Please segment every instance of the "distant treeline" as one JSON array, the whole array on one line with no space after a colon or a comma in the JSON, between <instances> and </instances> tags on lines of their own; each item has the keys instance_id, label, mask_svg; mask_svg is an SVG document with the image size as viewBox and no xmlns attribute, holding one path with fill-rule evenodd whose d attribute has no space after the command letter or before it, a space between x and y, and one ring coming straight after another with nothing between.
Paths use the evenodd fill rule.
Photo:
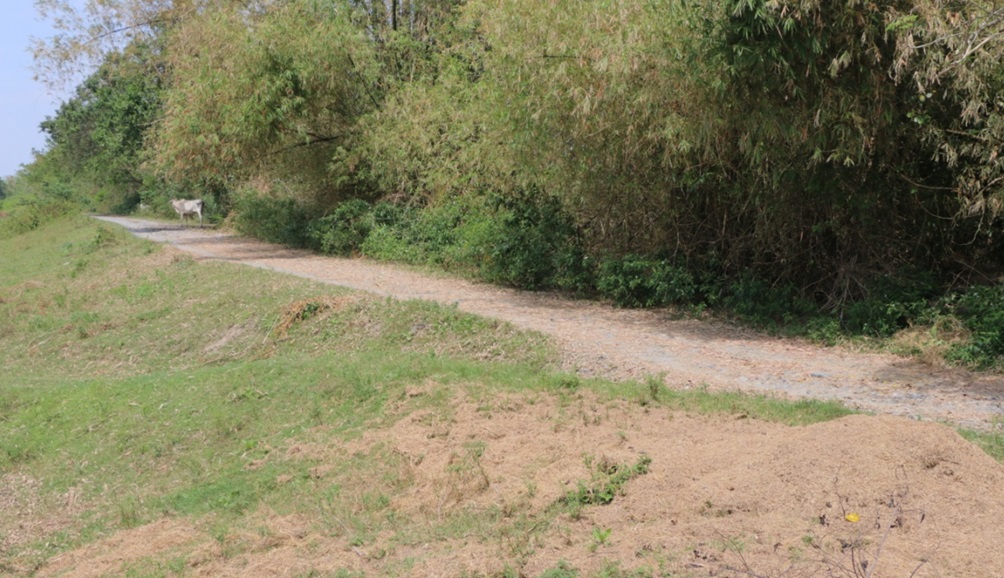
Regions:
<instances>
[{"instance_id":1,"label":"distant treeline","mask_svg":"<svg viewBox=\"0 0 1004 578\"><path fill-rule=\"evenodd\" d=\"M626 305L726 305L773 319L831 311L843 327L885 334L914 321L919 311L951 292L995 284L1004 262L1000 213L1004 203L1004 8L988 0L827 1L823 0L685 0L542 2L538 0L174 0L91 1L99 18L35 48L42 77L54 81L105 27L129 32L99 54L100 66L44 126L49 146L7 188L78 197L95 209L128 212L141 204L166 212L168 198L203 196L211 214L257 236L332 252L436 263L511 285L604 294Z\"/></svg>"}]
</instances>

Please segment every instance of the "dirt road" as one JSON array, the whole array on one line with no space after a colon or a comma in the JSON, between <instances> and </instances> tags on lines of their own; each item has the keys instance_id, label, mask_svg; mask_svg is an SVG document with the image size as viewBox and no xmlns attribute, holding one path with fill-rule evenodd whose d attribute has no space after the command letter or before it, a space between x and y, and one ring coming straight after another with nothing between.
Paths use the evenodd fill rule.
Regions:
<instances>
[{"instance_id":1,"label":"dirt road","mask_svg":"<svg viewBox=\"0 0 1004 578\"><path fill-rule=\"evenodd\" d=\"M418 273L405 268L364 260L322 256L258 242L220 231L132 218L99 217L105 221L121 225L139 237L170 244L199 258L229 261L269 269L399 299L423 299L456 305L460 310L505 321L553 336L560 349L566 367L583 375L620 379L662 375L670 388L702 387L841 401L848 406L869 412L941 421L983 430L1000 428L1004 412L1004 377L932 367L911 359L891 355L852 352L839 348L824 348L801 341L767 337L725 325L675 318L664 312L617 309L601 303L578 301Z\"/></svg>"}]
</instances>

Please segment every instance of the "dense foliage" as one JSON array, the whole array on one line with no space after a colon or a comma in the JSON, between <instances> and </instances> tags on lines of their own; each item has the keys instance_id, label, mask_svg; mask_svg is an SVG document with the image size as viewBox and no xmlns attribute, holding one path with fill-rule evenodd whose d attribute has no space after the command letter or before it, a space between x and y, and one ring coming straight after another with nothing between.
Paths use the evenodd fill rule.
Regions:
<instances>
[{"instance_id":1,"label":"dense foliage","mask_svg":"<svg viewBox=\"0 0 1004 578\"><path fill-rule=\"evenodd\" d=\"M236 2L91 0L79 19L64 18L65 34L37 47L40 74L51 80L103 41L126 29L131 35L97 53L101 66L46 126L53 140L40 163L59 167L68 183L90 174L86 195L143 200L162 211L169 194L205 196L217 219L229 214L242 231L335 253L436 263L510 285L599 293L625 305L721 305L765 323L831 312L840 330L886 335L939 312L970 320L958 307L969 298L987 304L1003 264L1000 214L1004 208L1004 9L989 0L888 0L883 2L803 0L540 2L529 0L259 0ZM974 324L971 329L992 357L1004 344ZM67 5L42 0L40 8L66 15Z\"/></svg>"},{"instance_id":2,"label":"dense foliage","mask_svg":"<svg viewBox=\"0 0 1004 578\"><path fill-rule=\"evenodd\" d=\"M123 51L109 54L99 69L78 86L73 97L60 107L55 116L44 121L40 126L47 136L49 161L57 165L67 181L90 191L94 207L121 212L131 210L139 203L139 192L148 176L141 167L148 130L161 109L160 94L161 76L151 47L135 43Z\"/></svg>"}]
</instances>

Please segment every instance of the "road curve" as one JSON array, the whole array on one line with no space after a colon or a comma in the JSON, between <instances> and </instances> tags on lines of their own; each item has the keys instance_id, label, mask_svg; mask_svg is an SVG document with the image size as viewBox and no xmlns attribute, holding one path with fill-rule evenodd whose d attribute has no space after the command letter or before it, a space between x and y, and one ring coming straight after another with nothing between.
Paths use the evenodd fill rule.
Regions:
<instances>
[{"instance_id":1,"label":"road curve","mask_svg":"<svg viewBox=\"0 0 1004 578\"><path fill-rule=\"evenodd\" d=\"M542 332L555 338L568 369L584 374L620 379L661 375L668 386L676 388L699 387L838 401L862 411L946 422L980 430L1000 429L1004 411L1004 376L932 367L912 359L886 354L852 352L839 348L825 348L799 340L779 339L716 323L676 318L664 312L617 309L602 303L566 299L554 295L526 292L419 273L409 269L362 259L336 258L264 243L209 228L183 227L177 224L123 217L96 217L121 226L140 237L172 245L201 259L221 260L259 267L398 299L422 299L457 305L460 310L509 322L521 328Z\"/></svg>"}]
</instances>

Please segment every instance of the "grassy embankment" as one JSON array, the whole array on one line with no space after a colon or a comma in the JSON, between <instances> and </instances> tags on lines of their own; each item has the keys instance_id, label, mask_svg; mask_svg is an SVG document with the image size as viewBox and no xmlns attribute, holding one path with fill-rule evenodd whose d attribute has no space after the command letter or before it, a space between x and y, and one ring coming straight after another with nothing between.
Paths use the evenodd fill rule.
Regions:
<instances>
[{"instance_id":1,"label":"grassy embankment","mask_svg":"<svg viewBox=\"0 0 1004 578\"><path fill-rule=\"evenodd\" d=\"M251 546L230 538L253 529L262 511L302 516L323 531L364 546L381 533L403 548L418 539L446 541L461 536L496 544L521 522L531 534L565 509L583 506L573 499L528 519L489 510L431 520L393 511L390 500L410 487L396 456L377 446L330 464L322 480L311 471L318 464L278 451L299 439L323 446L339 446L420 410L447 416L458 396L489 404L497 396L515 393L554 398L567 405L586 395L701 413L729 412L790 424L811 423L847 414L844 408L827 403L790 403L746 395L671 392L651 383L617 383L580 379L554 370L554 352L544 337L429 303L386 300L266 271L220 262L203 262L78 216L0 241L0 476L6 504L0 503L0 573L29 573L58 554L116 532L167 517L189 517L216 538L225 557ZM189 552L180 551L167 558L137 562L132 575L169 576L190 574ZM976 435L977 440L1000 449L999 439ZM407 567L386 567L386 572L407 574Z\"/></svg>"}]
</instances>

